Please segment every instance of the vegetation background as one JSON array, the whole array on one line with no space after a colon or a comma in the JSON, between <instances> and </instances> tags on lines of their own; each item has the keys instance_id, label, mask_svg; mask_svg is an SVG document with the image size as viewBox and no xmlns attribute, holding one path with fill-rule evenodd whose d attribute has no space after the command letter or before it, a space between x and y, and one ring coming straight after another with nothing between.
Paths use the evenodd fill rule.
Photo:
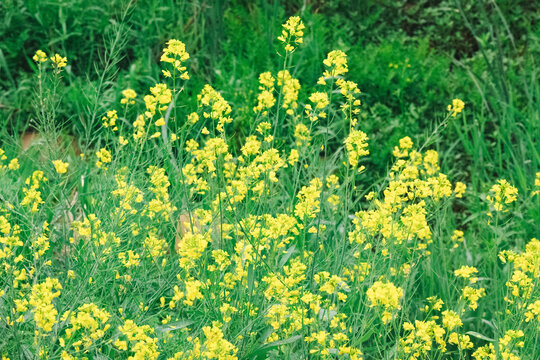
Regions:
<instances>
[{"instance_id":1,"label":"vegetation background","mask_svg":"<svg viewBox=\"0 0 540 360\"><path fill-rule=\"evenodd\" d=\"M402 136L414 134L416 140L429 135L442 116L440 112L451 97L465 98L470 115L466 123L453 125L445 135L444 148L454 150L443 152L445 164L458 164L461 169L477 169L470 179L476 190L482 180L499 177L507 178L524 190L526 181L538 168L538 83L539 77L537 63L540 50L540 11L534 1L460 1L456 0L380 1L139 1L112 0L105 3L97 0L50 1L6 0L1 3L0 45L1 131L12 137L25 131L32 122L32 78L35 67L31 58L36 49L47 48L70 59L61 96L67 100L56 111L63 130L88 147L92 142L90 134L100 126L99 118L110 105L120 99L120 90L130 87L139 93L157 81L160 74L159 58L164 42L171 38L183 39L192 58L190 66L193 82L186 92L185 100L193 103L195 92L205 83L213 84L233 104L255 103L258 75L265 70L279 70L280 59L275 54L275 40L280 31L282 20L293 14L300 14L310 31L299 53L294 75L301 81L315 78L322 68L321 60L331 49L338 48L348 53L351 80L357 82L363 93L364 110L362 128L372 136L373 178L379 178L387 166L391 149ZM235 132L239 138L252 115L251 106L234 107Z\"/></svg>"},{"instance_id":2,"label":"vegetation background","mask_svg":"<svg viewBox=\"0 0 540 360\"><path fill-rule=\"evenodd\" d=\"M59 141L72 144L75 152L89 153L104 146L108 139L100 119L122 99L121 91L129 87L141 95L161 80L160 56L167 40L176 38L184 42L190 55L189 70L191 80L179 97L180 107L191 108L197 107L197 95L204 84L212 84L232 106L229 146L238 153L252 129L253 108L257 103L259 73L280 71L283 59L276 55L277 39L288 16L299 15L306 26L304 44L297 49L291 74L303 84L312 83L324 70L322 61L331 50L339 49L348 54L348 79L356 82L361 91L362 111L359 117L359 128L369 135L369 157L361 163L368 169L357 183L363 194L382 189L393 161L392 152L401 137L410 136L415 143L439 151L441 172L468 185L468 196L454 205L443 217L438 233L451 233L458 223L467 235L467 249L460 255L478 267L481 274L504 270L496 255L502 249L523 249L529 240L540 235L540 196L527 196L535 189L534 180L540 166L540 11L538 2L527 0L360 0L279 1L217 0L213 1L95 0L2 0L0 4L0 145L11 157L20 156L22 178L30 176L39 158L40 148L29 149L23 140L38 130ZM55 91L50 105L54 115L54 126L45 129L36 117L35 82L36 65L32 58L37 48L67 56L68 64ZM486 194L497 179L505 179L519 190L519 203L502 222L495 224L479 219L486 214ZM438 279L445 270L434 266L420 294L448 292ZM480 339L496 337L492 320L479 316L472 319ZM446 115L445 108L455 97L466 103L464 114L439 127ZM17 190L7 179L0 179L2 201ZM527 346L531 353L538 355L538 335ZM478 314L490 314L491 302L479 306ZM328 148L335 151L340 144L329 142ZM306 98L306 90L302 88L300 97ZM505 292L503 285L495 291Z\"/></svg>"}]
</instances>

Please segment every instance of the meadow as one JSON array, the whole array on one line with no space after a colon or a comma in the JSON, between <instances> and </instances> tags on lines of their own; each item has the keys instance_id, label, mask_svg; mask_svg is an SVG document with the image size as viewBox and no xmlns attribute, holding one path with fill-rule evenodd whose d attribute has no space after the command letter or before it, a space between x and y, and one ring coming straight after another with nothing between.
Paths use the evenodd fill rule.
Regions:
<instances>
[{"instance_id":1,"label":"meadow","mask_svg":"<svg viewBox=\"0 0 540 360\"><path fill-rule=\"evenodd\" d=\"M415 359L534 360L540 358L540 56L540 12L527 1L254 1L57 1L8 0L0 4L0 223L0 359L220 359Z\"/></svg>"}]
</instances>

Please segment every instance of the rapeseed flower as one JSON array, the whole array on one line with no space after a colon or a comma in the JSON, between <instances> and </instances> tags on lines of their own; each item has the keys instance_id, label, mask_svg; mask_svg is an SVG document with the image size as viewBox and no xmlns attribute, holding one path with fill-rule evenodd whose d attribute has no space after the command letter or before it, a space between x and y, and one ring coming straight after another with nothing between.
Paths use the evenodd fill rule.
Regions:
<instances>
[{"instance_id":1,"label":"rapeseed flower","mask_svg":"<svg viewBox=\"0 0 540 360\"><path fill-rule=\"evenodd\" d=\"M103 148L96 152L96 155L98 159L96 162L96 166L99 168L104 168L102 169L107 170L107 167L103 166L104 164L111 163L112 159L111 154L107 149Z\"/></svg>"},{"instance_id":2,"label":"rapeseed flower","mask_svg":"<svg viewBox=\"0 0 540 360\"><path fill-rule=\"evenodd\" d=\"M368 144L367 142L369 138L365 133L359 130L352 130L348 136L345 140L345 146L347 150L349 163L353 168L357 168L359 161L360 157L365 156L369 154L369 150L367 150ZM358 170L360 171L363 169L362 167Z\"/></svg>"},{"instance_id":3,"label":"rapeseed flower","mask_svg":"<svg viewBox=\"0 0 540 360\"><path fill-rule=\"evenodd\" d=\"M167 47L163 49L163 53L160 60L163 62L172 64L174 70L178 72L180 79L185 80L189 79L188 73L184 64L190 57L186 50L184 43L176 39L172 39L166 42ZM166 77L171 77L170 72L164 70L163 72Z\"/></svg>"},{"instance_id":4,"label":"rapeseed flower","mask_svg":"<svg viewBox=\"0 0 540 360\"><path fill-rule=\"evenodd\" d=\"M44 282L33 285L31 291L30 298L28 302L32 307L31 311L34 315L34 320L38 328L46 333L51 331L57 320L56 318L58 313L53 303L53 299L60 296L60 291L62 287L58 280L53 278L47 278Z\"/></svg>"},{"instance_id":5,"label":"rapeseed flower","mask_svg":"<svg viewBox=\"0 0 540 360\"><path fill-rule=\"evenodd\" d=\"M511 185L507 181L503 179L499 179L496 184L492 186L489 192L489 195L486 196L487 201L493 206L496 211L506 211L505 206L517 200L518 189Z\"/></svg>"},{"instance_id":6,"label":"rapeseed flower","mask_svg":"<svg viewBox=\"0 0 540 360\"><path fill-rule=\"evenodd\" d=\"M282 25L283 29L281 35L277 39L282 42L285 46L284 48L286 52L292 52L295 50L296 46L303 43L303 31L305 27L299 16L293 16L288 19L286 23Z\"/></svg>"},{"instance_id":7,"label":"rapeseed flower","mask_svg":"<svg viewBox=\"0 0 540 360\"><path fill-rule=\"evenodd\" d=\"M318 84L322 85L326 85L326 80L335 78L344 74L348 72L347 55L343 51L339 50L334 50L327 54L327 58L323 62L323 63L327 69L323 72L323 76L318 79Z\"/></svg>"},{"instance_id":8,"label":"rapeseed flower","mask_svg":"<svg viewBox=\"0 0 540 360\"><path fill-rule=\"evenodd\" d=\"M64 162L61 160L55 160L54 159L53 164L57 173L60 174L64 174L66 173L70 163Z\"/></svg>"},{"instance_id":9,"label":"rapeseed flower","mask_svg":"<svg viewBox=\"0 0 540 360\"><path fill-rule=\"evenodd\" d=\"M51 61L57 70L58 69L65 67L67 64L67 58L65 57L60 56L59 54L56 54L50 58Z\"/></svg>"},{"instance_id":10,"label":"rapeseed flower","mask_svg":"<svg viewBox=\"0 0 540 360\"><path fill-rule=\"evenodd\" d=\"M119 129L116 125L116 121L118 118L117 112L116 110L112 110L107 112L106 116L102 116L103 125L105 128L109 128L113 131L117 131Z\"/></svg>"},{"instance_id":11,"label":"rapeseed flower","mask_svg":"<svg viewBox=\"0 0 540 360\"><path fill-rule=\"evenodd\" d=\"M34 56L33 55L33 59L35 62L42 63L48 61L47 54L41 50L37 50Z\"/></svg>"},{"instance_id":12,"label":"rapeseed flower","mask_svg":"<svg viewBox=\"0 0 540 360\"><path fill-rule=\"evenodd\" d=\"M137 97L137 93L132 89L129 88L122 91L122 93L123 97L120 102L122 104L126 104L126 105L135 103L135 100L133 100Z\"/></svg>"},{"instance_id":13,"label":"rapeseed flower","mask_svg":"<svg viewBox=\"0 0 540 360\"><path fill-rule=\"evenodd\" d=\"M370 307L382 308L382 320L384 324L388 323L393 317L394 311L401 309L400 300L403 296L403 289L397 287L391 282L376 281L368 290L366 294L370 302Z\"/></svg>"},{"instance_id":14,"label":"rapeseed flower","mask_svg":"<svg viewBox=\"0 0 540 360\"><path fill-rule=\"evenodd\" d=\"M451 114L452 117L456 117L458 115L457 114L461 113L464 108L465 104L462 100L458 99L453 99L451 105L448 105L447 110L452 113Z\"/></svg>"}]
</instances>

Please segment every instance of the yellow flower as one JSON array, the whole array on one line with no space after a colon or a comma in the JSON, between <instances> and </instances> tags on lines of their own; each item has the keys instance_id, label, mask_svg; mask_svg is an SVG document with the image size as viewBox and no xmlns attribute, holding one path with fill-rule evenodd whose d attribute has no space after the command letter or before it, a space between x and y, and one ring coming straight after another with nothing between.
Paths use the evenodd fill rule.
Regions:
<instances>
[{"instance_id":1,"label":"yellow flower","mask_svg":"<svg viewBox=\"0 0 540 360\"><path fill-rule=\"evenodd\" d=\"M443 326L450 331L454 329L462 326L463 324L459 315L455 312L451 310L446 310L442 312L443 318L442 323L443 321Z\"/></svg>"},{"instance_id":2,"label":"yellow flower","mask_svg":"<svg viewBox=\"0 0 540 360\"><path fill-rule=\"evenodd\" d=\"M517 188L511 185L504 179L499 179L496 184L491 187L489 194L486 198L488 202L492 205L496 211L504 211L504 204L509 204L516 201L518 192Z\"/></svg>"},{"instance_id":3,"label":"yellow flower","mask_svg":"<svg viewBox=\"0 0 540 360\"><path fill-rule=\"evenodd\" d=\"M41 50L37 50L34 56L33 55L33 60L39 63L48 61L46 53Z\"/></svg>"},{"instance_id":4,"label":"yellow flower","mask_svg":"<svg viewBox=\"0 0 540 360\"><path fill-rule=\"evenodd\" d=\"M478 301L481 297L485 296L485 289L483 288L477 289L467 286L466 287L462 289L462 297L466 300L467 300L469 304L468 305L470 309L475 310L476 310L478 302Z\"/></svg>"},{"instance_id":5,"label":"yellow flower","mask_svg":"<svg viewBox=\"0 0 540 360\"><path fill-rule=\"evenodd\" d=\"M47 278L44 282L33 285L29 303L32 307L32 312L34 315L34 320L37 327L45 332L50 332L53 326L56 322L56 318L58 313L52 302L54 298L60 296L61 285L57 279Z\"/></svg>"},{"instance_id":6,"label":"yellow flower","mask_svg":"<svg viewBox=\"0 0 540 360\"><path fill-rule=\"evenodd\" d=\"M17 158L13 158L8 165L8 167L9 169L14 171L19 169L20 166Z\"/></svg>"},{"instance_id":7,"label":"yellow flower","mask_svg":"<svg viewBox=\"0 0 540 360\"><path fill-rule=\"evenodd\" d=\"M36 214L39 205L44 203L41 197L41 193L39 189L40 182L46 182L47 180L42 171L36 169L31 176L26 179L25 184L29 187L23 187L23 192L25 196L19 205L23 206L27 206L31 207L31 212Z\"/></svg>"},{"instance_id":8,"label":"yellow flower","mask_svg":"<svg viewBox=\"0 0 540 360\"><path fill-rule=\"evenodd\" d=\"M465 279L469 279L473 283L477 281L477 277L471 277L479 272L478 271L475 267L467 266L463 266L458 269L454 271L454 275L458 277L461 277Z\"/></svg>"},{"instance_id":9,"label":"yellow flower","mask_svg":"<svg viewBox=\"0 0 540 360\"><path fill-rule=\"evenodd\" d=\"M451 116L456 117L464 108L465 104L462 100L458 99L453 99L451 105L448 105L447 110L452 113Z\"/></svg>"},{"instance_id":10,"label":"yellow flower","mask_svg":"<svg viewBox=\"0 0 540 360\"><path fill-rule=\"evenodd\" d=\"M55 160L52 162L55 167L57 173L60 174L65 174L70 163L64 162L61 160Z\"/></svg>"},{"instance_id":11,"label":"yellow flower","mask_svg":"<svg viewBox=\"0 0 540 360\"><path fill-rule=\"evenodd\" d=\"M171 39L166 43L167 47L164 49L160 61L172 64L175 70L178 71L180 78L184 80L188 80L189 76L184 64L190 57L185 48L185 44L179 40ZM171 77L170 71L164 71L164 75L167 77Z\"/></svg>"},{"instance_id":12,"label":"yellow flower","mask_svg":"<svg viewBox=\"0 0 540 360\"><path fill-rule=\"evenodd\" d=\"M462 198L463 194L465 193L466 189L467 188L465 184L461 182L457 182L455 185L454 189L454 193L457 198Z\"/></svg>"},{"instance_id":13,"label":"yellow flower","mask_svg":"<svg viewBox=\"0 0 540 360\"><path fill-rule=\"evenodd\" d=\"M67 59L66 57L62 57L58 54L56 53L55 55L50 58L55 67L59 69L65 67L67 64Z\"/></svg>"},{"instance_id":14,"label":"yellow flower","mask_svg":"<svg viewBox=\"0 0 540 360\"><path fill-rule=\"evenodd\" d=\"M318 79L318 84L322 85L326 85L326 80L334 78L342 75L348 72L347 55L343 51L339 50L334 50L327 54L327 58L322 63L328 68L323 72L323 76Z\"/></svg>"},{"instance_id":15,"label":"yellow flower","mask_svg":"<svg viewBox=\"0 0 540 360\"><path fill-rule=\"evenodd\" d=\"M394 311L400 309L401 307L399 303L401 298L403 297L403 289L396 287L393 283L389 282L376 281L368 290L366 294L370 302L370 307L383 307L383 314L382 321L386 324L392 319Z\"/></svg>"},{"instance_id":16,"label":"yellow flower","mask_svg":"<svg viewBox=\"0 0 540 360\"><path fill-rule=\"evenodd\" d=\"M137 97L137 93L132 89L129 88L122 91L123 98L120 100L121 104L133 104L135 103L134 99Z\"/></svg>"},{"instance_id":17,"label":"yellow flower","mask_svg":"<svg viewBox=\"0 0 540 360\"><path fill-rule=\"evenodd\" d=\"M99 169L103 167L104 170L108 169L102 165L108 163L112 162L111 154L109 151L104 148L103 148L96 152L96 155L98 158L97 162L96 160L96 165Z\"/></svg>"},{"instance_id":18,"label":"yellow flower","mask_svg":"<svg viewBox=\"0 0 540 360\"><path fill-rule=\"evenodd\" d=\"M285 46L285 52L291 52L295 50L295 46L303 43L303 30L305 27L301 20L299 16L293 16L288 19L286 23L282 25L283 28L282 33L277 39L282 42Z\"/></svg>"},{"instance_id":19,"label":"yellow flower","mask_svg":"<svg viewBox=\"0 0 540 360\"><path fill-rule=\"evenodd\" d=\"M297 101L299 91L301 87L299 81L291 76L288 70L279 71L277 77L277 84L282 87L283 98L283 102L282 107L287 110L287 114L292 115L297 107L298 106Z\"/></svg>"},{"instance_id":20,"label":"yellow flower","mask_svg":"<svg viewBox=\"0 0 540 360\"><path fill-rule=\"evenodd\" d=\"M159 118L155 123L155 126L158 127L165 125L165 119L163 117Z\"/></svg>"},{"instance_id":21,"label":"yellow flower","mask_svg":"<svg viewBox=\"0 0 540 360\"><path fill-rule=\"evenodd\" d=\"M369 154L369 152L367 149L368 145L367 141L368 137L365 133L359 130L352 130L349 135L345 140L345 144L348 154L349 164L354 168L358 167L359 160L361 156L365 156Z\"/></svg>"}]
</instances>

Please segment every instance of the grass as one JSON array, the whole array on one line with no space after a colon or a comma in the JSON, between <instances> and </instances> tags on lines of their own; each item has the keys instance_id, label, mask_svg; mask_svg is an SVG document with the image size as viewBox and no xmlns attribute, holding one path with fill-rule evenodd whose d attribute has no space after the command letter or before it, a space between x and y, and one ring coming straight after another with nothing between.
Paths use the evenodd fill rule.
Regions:
<instances>
[{"instance_id":1,"label":"grass","mask_svg":"<svg viewBox=\"0 0 540 360\"><path fill-rule=\"evenodd\" d=\"M11 359L237 359L492 359L497 358L534 359L538 357L540 246L538 239L540 218L539 89L537 13L527 3L442 1L436 5L369 1L354 11L343 1L304 4L272 2L94 2L73 0L66 2L9 1L2 4L6 41L0 45L1 78L0 201L0 356ZM283 42L277 39L289 14L298 15L307 28ZM170 39L181 40L190 56L175 68L161 57L166 50L179 60L185 53L180 43L166 43ZM67 57L67 66L58 66L50 58L55 52ZM44 62L31 60L38 48L50 55ZM465 108L446 109L454 98L465 101ZM138 93L134 99L125 97L128 87ZM333 49L336 61L324 61ZM328 70L324 85L317 81Z\"/></svg>"}]
</instances>

